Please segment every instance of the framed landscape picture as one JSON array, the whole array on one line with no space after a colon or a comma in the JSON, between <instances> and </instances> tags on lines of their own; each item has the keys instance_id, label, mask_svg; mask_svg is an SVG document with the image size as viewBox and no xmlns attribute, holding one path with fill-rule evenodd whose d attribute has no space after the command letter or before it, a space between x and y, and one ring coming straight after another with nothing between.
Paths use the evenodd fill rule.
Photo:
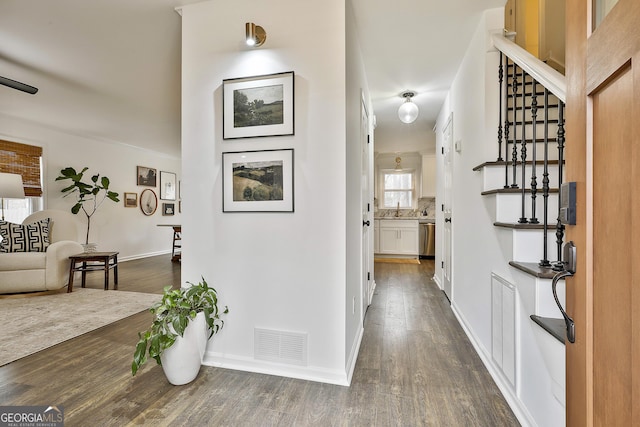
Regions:
<instances>
[{"instance_id":1,"label":"framed landscape picture","mask_svg":"<svg viewBox=\"0 0 640 427\"><path fill-rule=\"evenodd\" d=\"M160 200L176 200L176 174L170 172L160 171Z\"/></svg>"},{"instance_id":2,"label":"framed landscape picture","mask_svg":"<svg viewBox=\"0 0 640 427\"><path fill-rule=\"evenodd\" d=\"M290 135L294 135L294 71L276 74L223 80L223 139Z\"/></svg>"},{"instance_id":3,"label":"framed landscape picture","mask_svg":"<svg viewBox=\"0 0 640 427\"><path fill-rule=\"evenodd\" d=\"M156 187L157 169L142 166L137 166L137 185L141 186L145 186Z\"/></svg>"},{"instance_id":4,"label":"framed landscape picture","mask_svg":"<svg viewBox=\"0 0 640 427\"><path fill-rule=\"evenodd\" d=\"M138 197L137 193L128 192L124 192L124 203L125 207L137 207L138 203L136 202L138 201L137 197Z\"/></svg>"},{"instance_id":5,"label":"framed landscape picture","mask_svg":"<svg viewBox=\"0 0 640 427\"><path fill-rule=\"evenodd\" d=\"M294 160L294 149L282 149L280 150L270 150L235 152L223 152L223 212L294 212L294 180L293 176Z\"/></svg>"}]
</instances>

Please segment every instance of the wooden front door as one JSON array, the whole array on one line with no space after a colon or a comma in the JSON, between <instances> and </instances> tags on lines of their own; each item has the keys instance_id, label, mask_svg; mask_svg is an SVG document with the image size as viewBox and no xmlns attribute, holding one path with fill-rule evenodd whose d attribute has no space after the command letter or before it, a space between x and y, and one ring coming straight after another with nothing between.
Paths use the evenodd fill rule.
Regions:
<instances>
[{"instance_id":1,"label":"wooden front door","mask_svg":"<svg viewBox=\"0 0 640 427\"><path fill-rule=\"evenodd\" d=\"M567 281L567 309L576 322L576 344L567 343L567 426L632 426L640 420L640 229L640 199L636 185L640 183L640 25L640 2L636 0L607 1L590 3L584 0L568 0L567 5L567 181L577 181L578 197L578 220L576 226L568 226L566 239L575 241L578 248L578 269L576 275ZM611 9L607 14L596 12L599 2ZM596 15L602 20L594 25Z\"/></svg>"}]
</instances>

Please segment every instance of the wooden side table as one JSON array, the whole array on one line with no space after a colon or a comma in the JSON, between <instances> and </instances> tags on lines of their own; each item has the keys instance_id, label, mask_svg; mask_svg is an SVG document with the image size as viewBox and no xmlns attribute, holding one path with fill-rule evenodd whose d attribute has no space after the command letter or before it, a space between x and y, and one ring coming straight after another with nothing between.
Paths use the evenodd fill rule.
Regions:
<instances>
[{"instance_id":1,"label":"wooden side table","mask_svg":"<svg viewBox=\"0 0 640 427\"><path fill-rule=\"evenodd\" d=\"M178 262L181 261L181 226L175 225L173 227L174 232L173 235L172 252L172 256L171 260L174 262ZM176 249L180 249L177 252Z\"/></svg>"},{"instance_id":2,"label":"wooden side table","mask_svg":"<svg viewBox=\"0 0 640 427\"><path fill-rule=\"evenodd\" d=\"M74 273L79 271L82 272L82 278L81 287L84 288L86 281L86 272L103 270L105 275L104 290L108 290L109 286L109 270L114 269L114 290L117 290L118 281L117 256L120 252L94 252L92 253L82 253L68 257L71 261L69 277L69 283L67 292L72 292L74 277Z\"/></svg>"},{"instance_id":3,"label":"wooden side table","mask_svg":"<svg viewBox=\"0 0 640 427\"><path fill-rule=\"evenodd\" d=\"M163 227L172 227L173 229L172 252L171 262L181 262L181 225L177 224L159 224L156 226Z\"/></svg>"}]
</instances>

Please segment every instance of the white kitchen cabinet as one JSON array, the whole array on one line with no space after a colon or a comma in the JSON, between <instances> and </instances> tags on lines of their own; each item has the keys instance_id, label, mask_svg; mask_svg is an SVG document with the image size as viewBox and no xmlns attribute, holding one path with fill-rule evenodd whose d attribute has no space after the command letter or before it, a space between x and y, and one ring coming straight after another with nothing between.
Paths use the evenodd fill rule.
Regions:
<instances>
[{"instance_id":1,"label":"white kitchen cabinet","mask_svg":"<svg viewBox=\"0 0 640 427\"><path fill-rule=\"evenodd\" d=\"M405 255L417 256L419 252L419 225L417 220L379 220L379 240L378 253L382 254Z\"/></svg>"},{"instance_id":2,"label":"white kitchen cabinet","mask_svg":"<svg viewBox=\"0 0 640 427\"><path fill-rule=\"evenodd\" d=\"M422 176L421 197L435 197L436 193L436 159L435 154L427 154L422 156Z\"/></svg>"}]
</instances>

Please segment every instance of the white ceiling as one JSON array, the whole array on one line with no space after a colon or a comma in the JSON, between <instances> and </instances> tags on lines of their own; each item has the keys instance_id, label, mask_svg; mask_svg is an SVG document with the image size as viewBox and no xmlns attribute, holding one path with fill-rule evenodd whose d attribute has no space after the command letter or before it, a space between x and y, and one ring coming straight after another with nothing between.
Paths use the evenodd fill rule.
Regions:
<instances>
[{"instance_id":1,"label":"white ceiling","mask_svg":"<svg viewBox=\"0 0 640 427\"><path fill-rule=\"evenodd\" d=\"M195 3L200 0L0 0L0 75L38 87L35 97L0 85L0 121L4 115L93 139L144 147L176 156L180 156L180 16L173 10L177 6ZM506 0L352 0L379 132L430 132L482 10L502 6ZM420 116L413 125L403 125L397 117L397 109L402 101L400 93L408 89L418 92L414 99L420 108Z\"/></svg>"}]
</instances>

